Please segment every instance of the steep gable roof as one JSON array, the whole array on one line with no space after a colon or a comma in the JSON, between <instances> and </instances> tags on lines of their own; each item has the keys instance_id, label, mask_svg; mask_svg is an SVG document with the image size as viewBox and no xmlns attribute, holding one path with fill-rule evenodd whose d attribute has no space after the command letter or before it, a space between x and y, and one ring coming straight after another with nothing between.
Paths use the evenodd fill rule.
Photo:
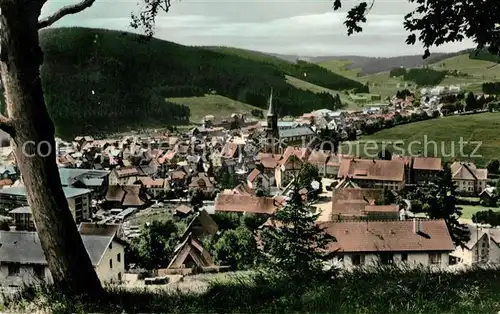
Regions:
<instances>
[{"instance_id":1,"label":"steep gable roof","mask_svg":"<svg viewBox=\"0 0 500 314\"><path fill-rule=\"evenodd\" d=\"M215 266L212 258L208 251L204 248L202 243L192 234L189 234L180 245L178 245L174 252L175 255L169 264L167 268L181 268L187 258L190 257L197 266L204 267Z\"/></svg>"}]
</instances>

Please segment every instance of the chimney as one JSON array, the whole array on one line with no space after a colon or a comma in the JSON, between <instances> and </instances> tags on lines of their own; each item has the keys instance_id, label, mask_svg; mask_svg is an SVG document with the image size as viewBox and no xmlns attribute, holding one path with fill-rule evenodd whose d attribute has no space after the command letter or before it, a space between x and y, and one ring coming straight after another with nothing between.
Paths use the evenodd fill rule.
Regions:
<instances>
[{"instance_id":1,"label":"chimney","mask_svg":"<svg viewBox=\"0 0 500 314\"><path fill-rule=\"evenodd\" d=\"M419 219L415 218L413 218L413 226L414 232L415 234L419 234L421 231L421 223Z\"/></svg>"}]
</instances>

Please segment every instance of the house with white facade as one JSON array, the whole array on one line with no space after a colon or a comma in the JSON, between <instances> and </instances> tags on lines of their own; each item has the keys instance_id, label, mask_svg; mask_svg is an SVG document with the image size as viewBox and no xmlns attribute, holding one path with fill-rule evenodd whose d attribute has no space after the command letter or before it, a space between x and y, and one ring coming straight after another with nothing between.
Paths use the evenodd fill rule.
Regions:
<instances>
[{"instance_id":1,"label":"house with white facade","mask_svg":"<svg viewBox=\"0 0 500 314\"><path fill-rule=\"evenodd\" d=\"M476 167L474 163L468 162L462 162L456 161L451 165L452 179L457 185L457 191L462 194L467 195L477 195L483 191L487 186L487 177L488 173L487 169L480 169Z\"/></svg>"},{"instance_id":2,"label":"house with white facade","mask_svg":"<svg viewBox=\"0 0 500 314\"><path fill-rule=\"evenodd\" d=\"M449 263L449 255L455 248L444 220L415 220L403 221L399 220L391 221L356 221L328 222L321 225L327 233L335 237L336 241L332 242L328 247L329 251L336 254L332 262L342 267L348 269L358 266L366 266L382 264L388 265L395 264L414 266L420 265L438 267L447 267Z\"/></svg>"},{"instance_id":3,"label":"house with white facade","mask_svg":"<svg viewBox=\"0 0 500 314\"><path fill-rule=\"evenodd\" d=\"M500 229L482 226L477 226L470 224L468 228L470 232L470 240L466 243L464 247L457 247L451 255L457 258L457 263L470 266L480 263L500 264Z\"/></svg>"},{"instance_id":4,"label":"house with white facade","mask_svg":"<svg viewBox=\"0 0 500 314\"><path fill-rule=\"evenodd\" d=\"M20 287L44 282L52 284L53 280L42 249L37 232L17 231L0 231L0 284L12 287ZM124 252L124 242L118 239L115 235L103 234L81 234L82 239L89 256L99 278L103 283L118 282L122 280L125 271Z\"/></svg>"}]
</instances>

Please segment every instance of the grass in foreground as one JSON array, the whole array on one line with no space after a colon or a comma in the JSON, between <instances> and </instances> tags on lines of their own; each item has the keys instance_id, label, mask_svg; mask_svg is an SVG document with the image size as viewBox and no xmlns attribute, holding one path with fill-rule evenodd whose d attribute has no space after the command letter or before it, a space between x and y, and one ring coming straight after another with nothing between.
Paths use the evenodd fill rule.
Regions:
<instances>
[{"instance_id":1,"label":"grass in foreground","mask_svg":"<svg viewBox=\"0 0 500 314\"><path fill-rule=\"evenodd\" d=\"M497 313L500 309L500 269L472 269L468 271L446 272L433 272L425 268L409 270L390 268L378 268L374 270L360 270L350 273L342 273L341 276L300 289L303 293L298 293L298 287L283 281L270 281L258 276L249 278L223 282L212 282L206 292L201 294L159 291L155 292L143 290L128 291L124 290L108 290L108 294L100 300L68 299L46 287L37 289L27 289L21 294L4 305L8 312L37 313L159 313L288 313L293 312L308 313L492 313Z\"/></svg>"},{"instance_id":2,"label":"grass in foreground","mask_svg":"<svg viewBox=\"0 0 500 314\"><path fill-rule=\"evenodd\" d=\"M384 146L393 152L404 155L421 155L442 157L444 161L452 161L456 159L472 161L479 167L485 166L492 159L500 157L500 113L484 113L464 116L453 116L406 124L383 130L367 136L362 136L360 141L348 143L342 146L342 153L350 153L362 157L368 157L373 158ZM403 149L396 150L394 144L397 140L403 143L396 146ZM463 139L463 154L460 153L460 139ZM476 147L480 147L475 152Z\"/></svg>"},{"instance_id":3,"label":"grass in foreground","mask_svg":"<svg viewBox=\"0 0 500 314\"><path fill-rule=\"evenodd\" d=\"M194 123L200 123L205 115L211 114L217 117L228 117L234 113L244 113L249 114L252 109L262 110L264 109L259 108L219 95L206 95L202 97L186 97L168 98L167 100L171 102L188 106L190 110L190 121Z\"/></svg>"}]
</instances>

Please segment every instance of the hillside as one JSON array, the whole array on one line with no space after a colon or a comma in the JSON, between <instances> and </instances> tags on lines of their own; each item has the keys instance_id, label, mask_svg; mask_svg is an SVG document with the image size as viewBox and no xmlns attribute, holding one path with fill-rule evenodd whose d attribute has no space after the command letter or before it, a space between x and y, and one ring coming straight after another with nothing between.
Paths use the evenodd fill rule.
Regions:
<instances>
[{"instance_id":1,"label":"hillside","mask_svg":"<svg viewBox=\"0 0 500 314\"><path fill-rule=\"evenodd\" d=\"M390 151L394 151L394 142L402 141L397 147L404 149L405 154L423 154L442 157L446 161L453 161L455 158L474 162L477 166L486 166L489 160L495 158L500 159L500 125L500 113L483 113L474 115L446 117L402 125L380 131L368 136L362 136L359 142L349 143L351 151L355 154L358 150L360 156L366 157L370 154L376 154L385 142ZM462 138L464 142L463 147L464 157L460 153L460 142ZM344 145L342 153L348 153L349 147ZM475 153L474 151L478 142L482 143ZM434 145L430 141L435 141L437 145L437 151ZM370 149L377 143L378 149ZM428 143L426 152L424 143ZM366 142L371 142L369 147ZM474 152L476 156L470 156Z\"/></svg>"},{"instance_id":2,"label":"hillside","mask_svg":"<svg viewBox=\"0 0 500 314\"><path fill-rule=\"evenodd\" d=\"M164 126L170 124L188 124L190 114L188 102L171 102L164 99L180 97L201 97L207 94L216 94L238 102L262 108L266 107L270 89L274 88L274 98L281 115L298 115L310 110L322 108L332 108L332 97L326 93L320 95L308 90L299 89L287 83L285 75L298 76L312 83L337 90L365 88L362 84L331 72L317 65L304 62L295 64L259 53L227 48L211 48L189 47L156 39L146 42L138 40L139 36L128 33L107 30L80 28L60 28L41 31L41 43L45 56L42 72L43 85L49 110L56 124L59 135L70 136L80 133L87 133L98 135L102 132L119 131L140 126ZM215 112L214 107L207 106L207 112Z\"/></svg>"},{"instance_id":3,"label":"hillside","mask_svg":"<svg viewBox=\"0 0 500 314\"><path fill-rule=\"evenodd\" d=\"M204 95L206 96L194 97L177 97L167 98L167 101L178 104L184 105L188 107L190 111L190 122L199 123L206 114L215 113L220 117L225 117L229 116L233 113L249 113L255 109L262 109L219 95Z\"/></svg>"}]
</instances>

